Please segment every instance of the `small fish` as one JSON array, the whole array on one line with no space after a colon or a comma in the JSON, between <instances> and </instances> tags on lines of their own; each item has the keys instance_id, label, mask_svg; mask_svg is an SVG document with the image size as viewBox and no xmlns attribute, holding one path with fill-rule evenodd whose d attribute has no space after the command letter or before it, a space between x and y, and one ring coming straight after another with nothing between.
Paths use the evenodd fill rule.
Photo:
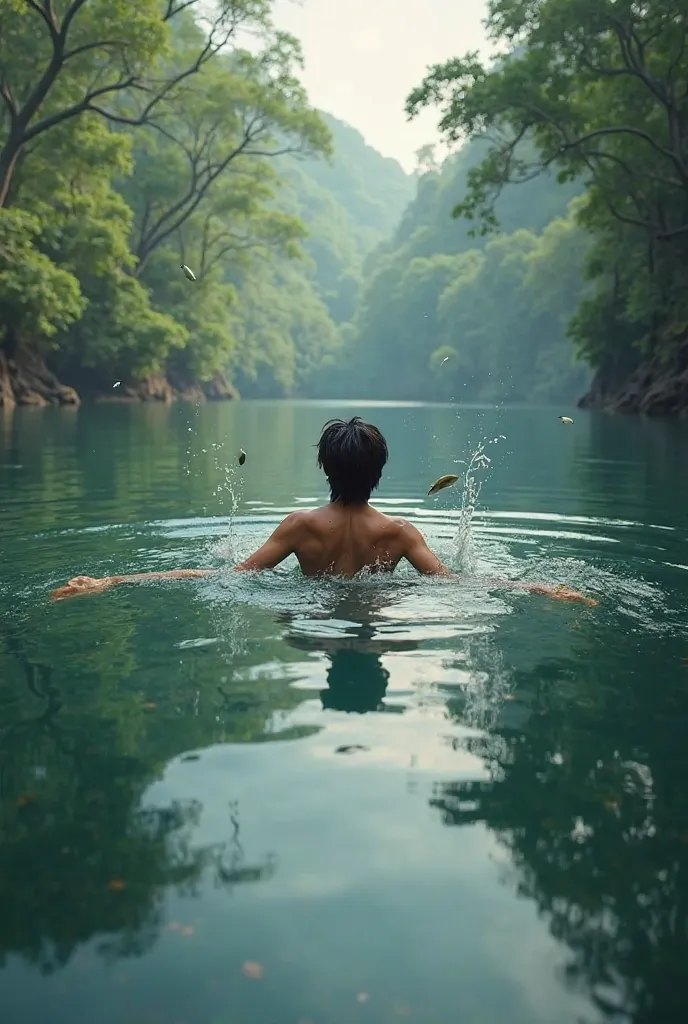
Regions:
<instances>
[{"instance_id":1,"label":"small fish","mask_svg":"<svg viewBox=\"0 0 688 1024\"><path fill-rule=\"evenodd\" d=\"M246 452L242 449L240 449L238 455L238 461L240 466L243 466L246 460Z\"/></svg>"},{"instance_id":2,"label":"small fish","mask_svg":"<svg viewBox=\"0 0 688 1024\"><path fill-rule=\"evenodd\" d=\"M113 384L113 389L118 387L121 385L121 381L118 381Z\"/></svg>"},{"instance_id":3,"label":"small fish","mask_svg":"<svg viewBox=\"0 0 688 1024\"><path fill-rule=\"evenodd\" d=\"M447 356L441 361L440 366L440 367L444 365L445 363L449 361L449 356Z\"/></svg>"},{"instance_id":4,"label":"small fish","mask_svg":"<svg viewBox=\"0 0 688 1024\"><path fill-rule=\"evenodd\" d=\"M428 495L432 495L457 483L460 478L459 476L452 474L446 474L448 475L441 476L432 486L428 492Z\"/></svg>"},{"instance_id":5,"label":"small fish","mask_svg":"<svg viewBox=\"0 0 688 1024\"><path fill-rule=\"evenodd\" d=\"M191 281L196 281L196 277L192 270L186 265L182 263L181 268L187 278Z\"/></svg>"},{"instance_id":6,"label":"small fish","mask_svg":"<svg viewBox=\"0 0 688 1024\"><path fill-rule=\"evenodd\" d=\"M560 416L559 418L562 424L570 425L574 422L572 418L565 416Z\"/></svg>"},{"instance_id":7,"label":"small fish","mask_svg":"<svg viewBox=\"0 0 688 1024\"><path fill-rule=\"evenodd\" d=\"M341 746L335 749L335 753L340 754L349 754L358 751L367 751L370 749L368 747L361 745L356 744L352 745Z\"/></svg>"}]
</instances>

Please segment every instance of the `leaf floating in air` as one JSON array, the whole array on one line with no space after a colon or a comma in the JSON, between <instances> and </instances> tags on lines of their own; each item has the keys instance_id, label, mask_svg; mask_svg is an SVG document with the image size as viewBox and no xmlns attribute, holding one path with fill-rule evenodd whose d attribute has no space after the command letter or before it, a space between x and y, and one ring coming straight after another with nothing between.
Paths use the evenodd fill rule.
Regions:
<instances>
[{"instance_id":1,"label":"leaf floating in air","mask_svg":"<svg viewBox=\"0 0 688 1024\"><path fill-rule=\"evenodd\" d=\"M570 425L574 422L572 418L567 416L560 416L559 418L561 423L566 425Z\"/></svg>"},{"instance_id":2,"label":"leaf floating in air","mask_svg":"<svg viewBox=\"0 0 688 1024\"><path fill-rule=\"evenodd\" d=\"M459 476L452 474L446 474L448 475L441 476L432 486L428 492L428 495L432 495L455 484L460 478Z\"/></svg>"},{"instance_id":3,"label":"leaf floating in air","mask_svg":"<svg viewBox=\"0 0 688 1024\"><path fill-rule=\"evenodd\" d=\"M263 977L265 972L263 965L258 962L250 961L246 961L242 966L242 971L244 975L252 980L259 980Z\"/></svg>"},{"instance_id":4,"label":"leaf floating in air","mask_svg":"<svg viewBox=\"0 0 688 1024\"><path fill-rule=\"evenodd\" d=\"M238 461L240 466L243 466L246 460L246 452L242 449L240 449L238 455Z\"/></svg>"},{"instance_id":5,"label":"leaf floating in air","mask_svg":"<svg viewBox=\"0 0 688 1024\"><path fill-rule=\"evenodd\" d=\"M196 281L196 277L192 270L186 265L182 263L181 268L187 278L191 281Z\"/></svg>"}]
</instances>

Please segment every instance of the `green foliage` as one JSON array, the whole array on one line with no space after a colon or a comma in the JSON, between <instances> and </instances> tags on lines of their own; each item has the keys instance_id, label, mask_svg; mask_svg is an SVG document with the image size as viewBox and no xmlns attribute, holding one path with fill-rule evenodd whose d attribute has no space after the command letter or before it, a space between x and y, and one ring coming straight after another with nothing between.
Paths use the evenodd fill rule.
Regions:
<instances>
[{"instance_id":1,"label":"green foliage","mask_svg":"<svg viewBox=\"0 0 688 1024\"><path fill-rule=\"evenodd\" d=\"M294 393L331 361L339 342L336 325L354 315L364 257L397 220L414 186L398 165L370 151L356 131L313 110L297 76L303 61L297 41L273 27L270 0L223 0L209 13L199 0L178 4L147 0L135 5L101 0L65 0L49 8L0 0L0 332L8 353L23 345L50 351L50 362L63 377L105 386L113 377L134 381L163 372L182 387L230 370L250 393ZM193 267L197 280L190 283L179 270L182 263ZM248 29L253 37L250 51L239 45Z\"/></svg>"},{"instance_id":2,"label":"green foliage","mask_svg":"<svg viewBox=\"0 0 688 1024\"><path fill-rule=\"evenodd\" d=\"M505 188L532 183L544 171L556 173L560 184L584 180L587 202L577 210L578 220L594 238L586 270L591 284L571 325L571 334L584 358L602 370L631 372L642 360L655 356L667 364L675 360L686 339L686 270L688 259L688 96L684 85L688 68L688 7L670 0L646 4L609 0L489 0L487 24L492 40L508 54L487 67L472 53L433 67L406 101L410 117L429 105L440 107L440 129L449 142L477 137L484 148L481 158L467 172L467 189L456 210L486 232L501 224L499 203Z\"/></svg>"},{"instance_id":3,"label":"green foliage","mask_svg":"<svg viewBox=\"0 0 688 1024\"><path fill-rule=\"evenodd\" d=\"M22 210L0 210L0 338L12 354L17 342L17 333L20 328L33 338L52 339L58 330L65 327L78 318L84 307L84 302L77 279L68 271L57 266L37 247L42 229L39 219Z\"/></svg>"},{"instance_id":4,"label":"green foliage","mask_svg":"<svg viewBox=\"0 0 688 1024\"><path fill-rule=\"evenodd\" d=\"M390 243L379 248L366 266L367 284L341 346L339 375L330 374L327 393L403 399L526 400L573 400L585 384L586 372L574 362L572 347L565 337L568 320L584 287L582 267L588 244L586 233L573 222L581 201L572 199L581 188L576 182L561 187L551 176L532 184L506 188L499 200L499 214L506 230L494 240L474 234L469 223L451 219L458 200L465 194L471 169L477 167L485 152L485 144L477 140L439 168L427 152L419 152L419 163L430 168L419 176L416 199L407 208ZM574 202L570 216L566 204Z\"/></svg>"}]
</instances>

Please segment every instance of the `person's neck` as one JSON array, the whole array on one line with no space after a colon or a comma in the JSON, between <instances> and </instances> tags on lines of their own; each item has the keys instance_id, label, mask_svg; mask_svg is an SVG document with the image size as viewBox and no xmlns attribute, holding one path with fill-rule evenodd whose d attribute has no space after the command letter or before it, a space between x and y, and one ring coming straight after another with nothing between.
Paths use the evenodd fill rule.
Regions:
<instances>
[{"instance_id":1,"label":"person's neck","mask_svg":"<svg viewBox=\"0 0 688 1024\"><path fill-rule=\"evenodd\" d=\"M334 501L330 501L329 505L341 511L360 512L369 508L369 502L366 500L358 502L353 502L345 503L339 499Z\"/></svg>"}]
</instances>

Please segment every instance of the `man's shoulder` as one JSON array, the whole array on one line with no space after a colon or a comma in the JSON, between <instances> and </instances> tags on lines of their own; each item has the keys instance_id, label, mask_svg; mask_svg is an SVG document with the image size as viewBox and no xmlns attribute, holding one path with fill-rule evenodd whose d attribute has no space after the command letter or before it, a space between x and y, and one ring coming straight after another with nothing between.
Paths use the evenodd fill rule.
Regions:
<instances>
[{"instance_id":1,"label":"man's shoulder","mask_svg":"<svg viewBox=\"0 0 688 1024\"><path fill-rule=\"evenodd\" d=\"M402 517L386 517L401 531L399 532L409 533L415 530L415 527L407 520Z\"/></svg>"},{"instance_id":2,"label":"man's shoulder","mask_svg":"<svg viewBox=\"0 0 688 1024\"><path fill-rule=\"evenodd\" d=\"M293 511L286 516L281 525L286 530L293 532L303 532L314 528L323 521L323 516L324 508L306 509Z\"/></svg>"}]
</instances>

